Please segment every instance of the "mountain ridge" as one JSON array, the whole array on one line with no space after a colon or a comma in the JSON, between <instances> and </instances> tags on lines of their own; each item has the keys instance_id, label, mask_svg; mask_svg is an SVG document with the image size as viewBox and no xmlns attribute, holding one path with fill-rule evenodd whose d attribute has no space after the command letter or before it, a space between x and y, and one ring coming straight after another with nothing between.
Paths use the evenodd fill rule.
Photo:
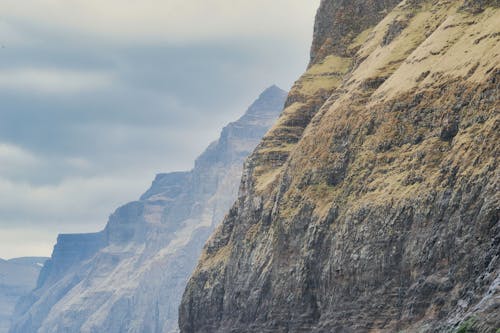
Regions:
<instances>
[{"instance_id":1,"label":"mountain ridge","mask_svg":"<svg viewBox=\"0 0 500 333\"><path fill-rule=\"evenodd\" d=\"M38 288L18 305L11 333L41 332L118 332L177 332L178 304L187 279L193 268L202 246L236 197L243 162L281 112L286 92L276 87L271 87L263 92L242 117L223 128L219 139L210 144L197 160L192 171L157 174L150 188L140 198L117 209L110 217L104 230L98 233L59 236L52 258L40 276Z\"/></svg>"},{"instance_id":2,"label":"mountain ridge","mask_svg":"<svg viewBox=\"0 0 500 333\"><path fill-rule=\"evenodd\" d=\"M498 283L500 250L498 148L500 60L498 21L500 17L499 1L368 1L363 9L361 1L323 0L318 11L310 65L291 90L283 114L247 161L238 201L206 245L197 267L186 288L180 310L180 325L182 333L269 332L439 332L457 330L461 327L495 333L500 324L498 309ZM367 28L362 18L373 24Z\"/></svg>"},{"instance_id":3,"label":"mountain ridge","mask_svg":"<svg viewBox=\"0 0 500 333\"><path fill-rule=\"evenodd\" d=\"M42 257L22 257L5 260L0 258L0 333L7 333L10 326L10 321L16 305L20 298L27 295L36 285L38 275L44 263L48 258Z\"/></svg>"}]
</instances>

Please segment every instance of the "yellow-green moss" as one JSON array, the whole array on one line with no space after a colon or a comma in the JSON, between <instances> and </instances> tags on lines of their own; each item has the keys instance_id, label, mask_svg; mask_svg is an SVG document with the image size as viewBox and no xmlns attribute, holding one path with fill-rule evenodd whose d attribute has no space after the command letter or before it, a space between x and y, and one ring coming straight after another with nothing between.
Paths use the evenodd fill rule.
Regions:
<instances>
[{"instance_id":1,"label":"yellow-green moss","mask_svg":"<svg viewBox=\"0 0 500 333\"><path fill-rule=\"evenodd\" d=\"M229 244L219 249L215 253L207 254L205 251L200 259L201 266L196 270L207 271L212 268L225 263L228 261L231 253L232 246L233 245Z\"/></svg>"}]
</instances>

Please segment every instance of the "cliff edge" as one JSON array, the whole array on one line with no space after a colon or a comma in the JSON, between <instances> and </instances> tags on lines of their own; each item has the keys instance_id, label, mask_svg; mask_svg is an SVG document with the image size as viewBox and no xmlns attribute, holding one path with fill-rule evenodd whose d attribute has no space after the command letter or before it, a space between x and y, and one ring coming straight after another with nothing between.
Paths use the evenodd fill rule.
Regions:
<instances>
[{"instance_id":1,"label":"cliff edge","mask_svg":"<svg viewBox=\"0 0 500 333\"><path fill-rule=\"evenodd\" d=\"M500 257L499 186L500 108L499 95L500 73L500 5L498 0L453 0L359 1L323 0L318 12L309 68L291 90L283 113L246 163L239 198L224 221L206 245L199 263L184 293L179 320L182 333L249 332L497 332L500 327Z\"/></svg>"}]
</instances>

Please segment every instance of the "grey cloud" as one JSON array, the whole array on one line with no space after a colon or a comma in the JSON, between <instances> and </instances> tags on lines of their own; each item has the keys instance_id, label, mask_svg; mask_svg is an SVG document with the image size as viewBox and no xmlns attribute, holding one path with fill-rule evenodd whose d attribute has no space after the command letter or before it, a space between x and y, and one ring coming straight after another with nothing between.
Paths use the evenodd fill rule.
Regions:
<instances>
[{"instance_id":1,"label":"grey cloud","mask_svg":"<svg viewBox=\"0 0 500 333\"><path fill-rule=\"evenodd\" d=\"M107 216L120 204L135 199L147 188L155 173L189 169L197 155L214 139L225 124L239 117L265 87L274 83L288 89L306 66L313 19L310 0L286 0L291 17L287 20L279 16L284 14L278 3L250 10L251 3L216 0L222 11L248 10L247 14L253 16L240 23L233 19L222 22L218 15L206 13L209 27L197 26L186 32L141 30L129 38L126 27L120 32L120 26L130 18L110 17L115 26L86 27L83 21L69 22L61 16L67 11L65 1L53 7L53 22L49 22L34 10L47 0L34 0L32 9L20 10L23 5L20 1L7 0L0 4L0 44L5 44L6 48L0 48L0 162L5 162L0 168L0 244L4 230L51 230L50 242L55 239L55 233L97 230L105 224ZM252 30L250 22L259 22L259 11L266 10L263 26ZM1 146L18 149L19 156L2 154ZM187 8L192 18L199 16L196 8ZM196 32L205 29L210 31L198 39ZM96 9L102 2L84 1ZM26 247L35 248L31 240L25 240ZM225 32L226 26L235 24L233 31ZM44 246L46 252L31 255L47 255L51 248ZM141 13L139 19L145 21L147 13ZM151 19L160 25L161 21L156 16ZM108 17L114 13L97 13ZM272 17L281 22L273 25ZM301 5L309 10L300 11ZM0 257L5 256L0 247Z\"/></svg>"}]
</instances>

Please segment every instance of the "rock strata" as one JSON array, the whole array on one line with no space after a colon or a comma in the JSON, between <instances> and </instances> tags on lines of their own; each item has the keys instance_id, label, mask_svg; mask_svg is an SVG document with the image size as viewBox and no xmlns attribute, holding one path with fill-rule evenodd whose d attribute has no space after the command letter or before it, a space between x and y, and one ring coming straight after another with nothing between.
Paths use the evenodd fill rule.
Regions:
<instances>
[{"instance_id":1,"label":"rock strata","mask_svg":"<svg viewBox=\"0 0 500 333\"><path fill-rule=\"evenodd\" d=\"M206 246L184 293L179 320L182 333L271 332L496 332L500 326L500 224L499 220L500 74L500 9L497 1L443 1L409 0L401 2L323 0L318 11L310 67L291 90L283 114L246 162L239 198Z\"/></svg>"}]
</instances>

